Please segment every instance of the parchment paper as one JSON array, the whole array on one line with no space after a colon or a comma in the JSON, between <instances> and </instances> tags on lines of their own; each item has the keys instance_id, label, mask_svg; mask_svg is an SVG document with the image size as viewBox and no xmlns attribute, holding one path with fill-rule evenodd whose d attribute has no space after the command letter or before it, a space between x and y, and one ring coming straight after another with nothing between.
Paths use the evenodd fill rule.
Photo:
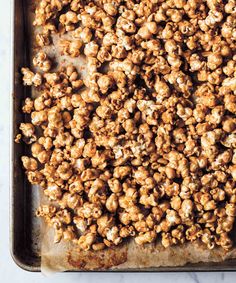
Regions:
<instances>
[{"instance_id":1,"label":"parchment paper","mask_svg":"<svg viewBox=\"0 0 236 283\"><path fill-rule=\"evenodd\" d=\"M188 263L209 262L221 262L227 259L236 258L236 248L235 248L228 252L225 251L221 248L216 248L212 250L208 250L201 242L188 243L178 246L174 246L167 248L163 247L160 242L143 246L139 246L131 240L118 247L101 251L79 251L75 245L64 242L57 244L53 244L53 231L47 227L44 227L44 234L42 244L41 265L41 269L44 274L49 274L55 272L70 270L127 270L150 269L162 266L182 266Z\"/></svg>"},{"instance_id":2,"label":"parchment paper","mask_svg":"<svg viewBox=\"0 0 236 283\"><path fill-rule=\"evenodd\" d=\"M115 248L112 248L101 251L79 251L77 246L67 242L63 242L56 244L53 243L53 229L46 226L42 219L41 238L42 243L41 250L41 270L44 274L48 274L61 271L71 270L128 270L149 269L162 266L182 266L188 263L209 262L221 262L227 259L236 258L236 248L234 248L228 252L219 247L209 251L201 242L187 243L182 245L174 246L165 249L158 241L156 243L143 246L138 246L131 240ZM58 41L62 38L67 38L69 34L60 37L56 34L53 38L53 45L45 48L46 53L53 58L58 63L54 70L60 65L67 65L71 63L76 66L82 78L86 75L85 61L83 57L73 59L69 57L60 55L58 45ZM37 30L32 24L34 16L33 12L35 6L38 1L29 0L27 9L28 13L28 25L30 32L30 40L31 46L29 55L32 62L32 56L36 51L34 43L34 36ZM42 195L42 203L45 203L45 199ZM33 96L38 95L34 93ZM35 69L31 66L33 70Z\"/></svg>"}]
</instances>

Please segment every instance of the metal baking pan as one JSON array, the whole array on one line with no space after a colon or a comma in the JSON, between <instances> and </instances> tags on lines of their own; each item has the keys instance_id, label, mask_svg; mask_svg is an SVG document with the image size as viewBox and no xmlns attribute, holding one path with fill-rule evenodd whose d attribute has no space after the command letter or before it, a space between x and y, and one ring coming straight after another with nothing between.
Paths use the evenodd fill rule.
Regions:
<instances>
[{"instance_id":1,"label":"metal baking pan","mask_svg":"<svg viewBox=\"0 0 236 283\"><path fill-rule=\"evenodd\" d=\"M24 173L21 167L21 163L20 156L26 152L26 149L23 144L18 144L14 143L14 137L18 131L19 121L25 121L26 117L21 111L22 99L27 96L27 89L22 86L20 71L21 66L27 65L27 32L25 23L26 17L24 7L26 5L26 1L18 0L12 0L12 28L13 26L12 35L12 73L13 71L12 79L11 114L11 139L13 143L11 150L11 183L10 198L11 202L10 221L11 253L13 258L17 265L26 270L31 271L40 271L40 259L39 252L40 248L39 237L39 224L34 216L34 210L37 201L34 194L25 178Z\"/></svg>"},{"instance_id":2,"label":"metal baking pan","mask_svg":"<svg viewBox=\"0 0 236 283\"><path fill-rule=\"evenodd\" d=\"M34 216L35 210L38 205L38 190L34 190L31 185L27 182L21 163L20 156L25 154L27 150L24 144L18 144L14 143L14 138L18 131L19 122L26 121L25 115L21 111L21 104L23 99L29 95L29 88L24 88L21 81L20 68L29 65L29 32L27 26L27 15L26 10L27 0L13 0L12 6L13 34L12 41L13 49L12 60L13 68L12 85L11 108L10 110L12 115L11 120L11 138L12 142L11 149L11 186L10 190L11 200L10 227L10 233L11 239L10 243L12 256L17 265L28 271L40 271L41 260L40 259L40 221ZM206 263L190 264L178 267L163 267L144 269L122 270L125 271L172 271L176 272L181 271L236 271L236 259L224 261L220 263Z\"/></svg>"}]
</instances>

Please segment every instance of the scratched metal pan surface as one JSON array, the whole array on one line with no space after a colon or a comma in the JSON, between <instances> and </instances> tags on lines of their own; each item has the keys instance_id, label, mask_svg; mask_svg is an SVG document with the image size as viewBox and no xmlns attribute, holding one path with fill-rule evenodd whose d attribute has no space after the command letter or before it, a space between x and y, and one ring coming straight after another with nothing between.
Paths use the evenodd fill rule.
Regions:
<instances>
[{"instance_id":1,"label":"scratched metal pan surface","mask_svg":"<svg viewBox=\"0 0 236 283\"><path fill-rule=\"evenodd\" d=\"M17 144L12 142L11 155L11 215L10 221L11 249L11 253L14 260L18 266L28 271L40 271L41 262L40 253L40 222L35 216L35 210L39 202L38 190L36 190L27 182L21 164L20 157L28 152L24 144ZM19 123L26 120L25 116L21 111L21 107L22 99L30 95L28 88L24 88L21 81L20 67L29 65L29 31L27 28L27 17L26 0L13 0L12 10L13 30L13 50L12 55L13 73L12 80L11 111L12 115L11 122L11 138L13 142L18 130ZM208 263L188 264L184 266L176 267L164 267L140 269L136 268L121 270L118 271L153 271L157 272L162 271L168 272L189 271L236 271L236 259L216 263Z\"/></svg>"}]
</instances>

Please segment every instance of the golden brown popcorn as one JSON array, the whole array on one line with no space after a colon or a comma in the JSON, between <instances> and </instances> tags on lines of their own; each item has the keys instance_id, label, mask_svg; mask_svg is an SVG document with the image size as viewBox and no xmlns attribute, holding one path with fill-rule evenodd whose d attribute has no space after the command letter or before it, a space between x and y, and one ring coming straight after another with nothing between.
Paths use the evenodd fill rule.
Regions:
<instances>
[{"instance_id":1,"label":"golden brown popcorn","mask_svg":"<svg viewBox=\"0 0 236 283\"><path fill-rule=\"evenodd\" d=\"M21 71L23 75L23 79L24 85L33 86L31 85L38 87L36 86L40 86L42 83L42 77L41 75L37 73L33 73L29 68L22 68Z\"/></svg>"},{"instance_id":2,"label":"golden brown popcorn","mask_svg":"<svg viewBox=\"0 0 236 283\"><path fill-rule=\"evenodd\" d=\"M91 40L93 35L91 29L87 27L83 28L83 30L81 27L77 28L74 32L74 34L73 34L75 38L79 38L85 43L89 43Z\"/></svg>"},{"instance_id":3,"label":"golden brown popcorn","mask_svg":"<svg viewBox=\"0 0 236 283\"><path fill-rule=\"evenodd\" d=\"M35 67L39 67L43 72L47 72L51 69L51 65L52 65L51 61L48 57L46 53L42 51L41 51L37 53L33 59L33 63Z\"/></svg>"},{"instance_id":4,"label":"golden brown popcorn","mask_svg":"<svg viewBox=\"0 0 236 283\"><path fill-rule=\"evenodd\" d=\"M128 166L117 166L119 167L115 167L114 172L113 174L114 178L122 179L123 178L131 173L131 168Z\"/></svg>"},{"instance_id":5,"label":"golden brown popcorn","mask_svg":"<svg viewBox=\"0 0 236 283\"><path fill-rule=\"evenodd\" d=\"M76 13L72 11L69 11L67 12L66 13L61 15L59 19L60 23L65 26L66 31L69 31L74 29L73 23L74 24L78 23L79 20Z\"/></svg>"},{"instance_id":6,"label":"golden brown popcorn","mask_svg":"<svg viewBox=\"0 0 236 283\"><path fill-rule=\"evenodd\" d=\"M100 76L97 82L99 87L99 91L100 90L102 94L106 94L109 89L114 85L114 80L112 76L104 75Z\"/></svg>"},{"instance_id":7,"label":"golden brown popcorn","mask_svg":"<svg viewBox=\"0 0 236 283\"><path fill-rule=\"evenodd\" d=\"M44 110L40 110L42 111L33 111L31 114L31 120L33 125L38 126L46 122L48 118L47 116L47 112Z\"/></svg>"},{"instance_id":8,"label":"golden brown popcorn","mask_svg":"<svg viewBox=\"0 0 236 283\"><path fill-rule=\"evenodd\" d=\"M30 114L34 109L34 103L32 99L28 97L27 97L24 102L24 106L22 107L22 111L25 113Z\"/></svg>"},{"instance_id":9,"label":"golden brown popcorn","mask_svg":"<svg viewBox=\"0 0 236 283\"><path fill-rule=\"evenodd\" d=\"M55 201L56 200L61 199L63 192L62 194L62 189L56 184L48 184L47 187L48 188L44 190L44 194L51 200Z\"/></svg>"},{"instance_id":10,"label":"golden brown popcorn","mask_svg":"<svg viewBox=\"0 0 236 283\"><path fill-rule=\"evenodd\" d=\"M156 233L153 231L147 231L149 232L141 233L139 235L135 237L135 241L138 245L142 245L146 243L150 243L154 241L156 237Z\"/></svg>"},{"instance_id":11,"label":"golden brown popcorn","mask_svg":"<svg viewBox=\"0 0 236 283\"><path fill-rule=\"evenodd\" d=\"M83 44L83 42L82 41L78 39L75 39L71 41L69 40L61 40L60 45L62 49L62 54L65 55L70 55L72 57L78 57L80 54L80 50Z\"/></svg>"},{"instance_id":12,"label":"golden brown popcorn","mask_svg":"<svg viewBox=\"0 0 236 283\"><path fill-rule=\"evenodd\" d=\"M81 236L78 240L78 245L81 249L87 251L85 250L89 250L94 243L96 239L96 235L93 233L88 233L86 234Z\"/></svg>"},{"instance_id":13,"label":"golden brown popcorn","mask_svg":"<svg viewBox=\"0 0 236 283\"><path fill-rule=\"evenodd\" d=\"M30 138L34 136L35 132L35 128L33 124L29 123L21 123L19 128L22 132L22 134L26 137Z\"/></svg>"},{"instance_id":14,"label":"golden brown popcorn","mask_svg":"<svg viewBox=\"0 0 236 283\"><path fill-rule=\"evenodd\" d=\"M42 173L41 172L36 170L37 171L28 171L26 174L29 182L34 185L39 185L43 186L44 177Z\"/></svg>"},{"instance_id":15,"label":"golden brown popcorn","mask_svg":"<svg viewBox=\"0 0 236 283\"><path fill-rule=\"evenodd\" d=\"M236 171L236 121L234 115L236 111L235 93L236 89L234 47L236 39L234 12L235 0L230 0L223 5L222 1L137 1L94 1L68 0L58 1L40 0L36 8L34 25L40 26L40 32L36 34L37 51L32 64L43 73L36 73L27 68L22 68L23 84L37 87L32 98L27 97L22 109L27 116L20 126L22 133L17 135L16 141L22 140L27 143L32 143L31 149L32 157L23 156L22 161L29 181L33 184L42 186L45 195L50 201L54 201L56 206L41 206L37 214L45 218L46 222L55 229L55 241L67 240L77 244L80 249L97 251L120 244L123 238L134 237L137 244L148 244L161 237L161 243L165 247L190 241L201 240L210 250L217 246L229 249L233 244L229 236L234 226L236 195L235 191ZM50 58L57 58L55 51L59 45L63 59L56 62ZM45 52L45 46L52 44L49 57Z\"/></svg>"},{"instance_id":16,"label":"golden brown popcorn","mask_svg":"<svg viewBox=\"0 0 236 283\"><path fill-rule=\"evenodd\" d=\"M215 70L217 67L221 65L223 60L221 55L216 53L212 53L208 55L207 60L207 64L208 68L212 69L210 70Z\"/></svg>"},{"instance_id":17,"label":"golden brown popcorn","mask_svg":"<svg viewBox=\"0 0 236 283\"><path fill-rule=\"evenodd\" d=\"M67 180L71 177L72 173L72 170L70 164L67 162L65 161L58 167L57 172L59 174L60 178L64 179L62 180Z\"/></svg>"},{"instance_id":18,"label":"golden brown popcorn","mask_svg":"<svg viewBox=\"0 0 236 283\"><path fill-rule=\"evenodd\" d=\"M162 233L162 239L161 241L162 245L166 248L177 243L177 240L173 237L172 237L170 233Z\"/></svg>"},{"instance_id":19,"label":"golden brown popcorn","mask_svg":"<svg viewBox=\"0 0 236 283\"><path fill-rule=\"evenodd\" d=\"M227 233L221 233L217 238L216 243L226 250L230 250L228 249L232 248L233 243L231 239L230 238Z\"/></svg>"},{"instance_id":20,"label":"golden brown popcorn","mask_svg":"<svg viewBox=\"0 0 236 283\"><path fill-rule=\"evenodd\" d=\"M84 50L84 54L88 57L96 57L96 56L98 52L99 47L97 43L96 45L96 42L92 41L86 44L85 45Z\"/></svg>"},{"instance_id":21,"label":"golden brown popcorn","mask_svg":"<svg viewBox=\"0 0 236 283\"><path fill-rule=\"evenodd\" d=\"M43 32L45 33L40 33L36 34L36 35L35 39L38 46L41 47L47 46L51 44L51 40L49 32Z\"/></svg>"},{"instance_id":22,"label":"golden brown popcorn","mask_svg":"<svg viewBox=\"0 0 236 283\"><path fill-rule=\"evenodd\" d=\"M106 203L106 207L108 210L109 211L112 213L116 212L116 211L118 207L118 198L115 194L111 194L107 199Z\"/></svg>"},{"instance_id":23,"label":"golden brown popcorn","mask_svg":"<svg viewBox=\"0 0 236 283\"><path fill-rule=\"evenodd\" d=\"M108 184L110 189L113 193L118 193L122 191L122 186L118 179L114 178L112 178L108 180Z\"/></svg>"},{"instance_id":24,"label":"golden brown popcorn","mask_svg":"<svg viewBox=\"0 0 236 283\"><path fill-rule=\"evenodd\" d=\"M30 158L26 156L22 156L21 158L24 168L28 171L33 171L37 170L38 166L37 162L34 158Z\"/></svg>"}]
</instances>

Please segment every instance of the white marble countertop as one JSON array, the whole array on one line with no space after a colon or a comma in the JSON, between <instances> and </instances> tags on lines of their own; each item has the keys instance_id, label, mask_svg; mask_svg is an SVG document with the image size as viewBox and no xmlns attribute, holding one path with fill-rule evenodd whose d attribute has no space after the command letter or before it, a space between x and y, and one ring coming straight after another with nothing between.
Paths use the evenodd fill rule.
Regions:
<instances>
[{"instance_id":1,"label":"white marble countertop","mask_svg":"<svg viewBox=\"0 0 236 283\"><path fill-rule=\"evenodd\" d=\"M0 139L1 143L0 152L0 232L0 282L13 283L27 283L52 282L63 283L77 282L102 283L111 282L115 283L126 282L134 282L138 283L147 280L151 283L154 282L173 282L177 283L188 282L194 282L199 283L206 282L210 283L229 282L235 282L236 273L223 272L219 273L158 273L118 273L114 274L110 273L66 273L56 274L51 277L46 278L41 273L31 273L21 270L13 261L9 252L9 153L10 143L9 130L10 126L9 123L10 117L9 111L10 103L9 99L10 95L10 53L11 48L10 33L11 26L10 21L11 1L0 0L0 112L1 116L0 123Z\"/></svg>"}]
</instances>

